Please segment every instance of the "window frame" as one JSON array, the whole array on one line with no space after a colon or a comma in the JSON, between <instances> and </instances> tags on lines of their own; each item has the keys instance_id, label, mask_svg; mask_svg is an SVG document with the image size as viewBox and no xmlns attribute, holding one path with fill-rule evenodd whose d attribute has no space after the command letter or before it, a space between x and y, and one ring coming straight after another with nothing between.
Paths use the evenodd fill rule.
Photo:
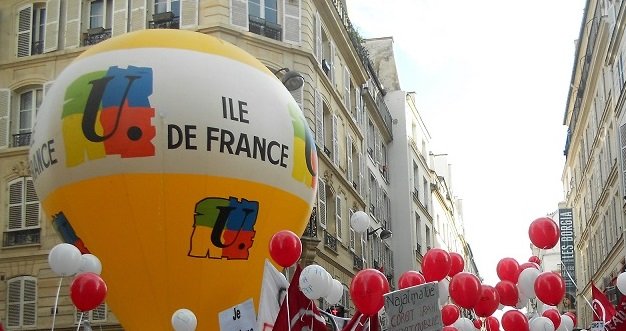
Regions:
<instances>
[{"instance_id":1,"label":"window frame","mask_svg":"<svg viewBox=\"0 0 626 331\"><path fill-rule=\"evenodd\" d=\"M7 286L6 325L7 329L26 328L37 327L37 305L38 289L37 278L30 276L19 276L8 280L7 282ZM26 281L32 281L34 287L33 300L25 300L26 292L25 294ZM11 287L15 282L20 282L19 289L19 301L15 302L11 300ZM31 312L33 320L29 324L25 323L24 317L25 313L24 311L27 304L32 305ZM11 311L17 304L18 310L19 308L17 325L12 323L11 316Z\"/></svg>"}]
</instances>

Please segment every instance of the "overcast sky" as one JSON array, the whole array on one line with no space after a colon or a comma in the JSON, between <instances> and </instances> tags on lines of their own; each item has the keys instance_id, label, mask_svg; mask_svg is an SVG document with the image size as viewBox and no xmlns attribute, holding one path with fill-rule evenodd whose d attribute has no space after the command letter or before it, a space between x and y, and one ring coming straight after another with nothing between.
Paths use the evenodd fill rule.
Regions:
<instances>
[{"instance_id":1,"label":"overcast sky","mask_svg":"<svg viewBox=\"0 0 626 331\"><path fill-rule=\"evenodd\" d=\"M528 227L533 220L555 211L563 197L561 178L564 162L565 128L563 120L575 52L575 42L579 34L585 4L584 0L391 0L383 2L376 0L347 0L350 20L365 39L392 36L402 90L417 92L418 107L432 136L432 148L434 153L447 153L453 168L453 189L456 195L463 199L466 234L485 284L494 286L499 280L496 274L496 265L502 258L511 257L525 263L531 255Z\"/></svg>"}]
</instances>

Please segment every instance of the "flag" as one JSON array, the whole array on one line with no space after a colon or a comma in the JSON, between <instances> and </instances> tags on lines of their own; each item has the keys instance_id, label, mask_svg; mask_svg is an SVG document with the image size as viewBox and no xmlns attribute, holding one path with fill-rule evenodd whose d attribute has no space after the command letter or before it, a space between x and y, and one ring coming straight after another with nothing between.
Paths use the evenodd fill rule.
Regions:
<instances>
[{"instance_id":1,"label":"flag","mask_svg":"<svg viewBox=\"0 0 626 331\"><path fill-rule=\"evenodd\" d=\"M616 308L613 317L609 321L605 323L605 329L608 331L626 331L626 295L623 295L620 302Z\"/></svg>"},{"instance_id":2,"label":"flag","mask_svg":"<svg viewBox=\"0 0 626 331\"><path fill-rule=\"evenodd\" d=\"M289 305L289 315L291 331L300 331L304 330L311 331L327 331L326 322L319 312L314 302L305 296L303 292L299 290L299 280L302 269L298 264L288 289L288 297L283 302L277 317L275 321L273 331L289 331L287 311L287 300Z\"/></svg>"},{"instance_id":3,"label":"flag","mask_svg":"<svg viewBox=\"0 0 626 331\"><path fill-rule=\"evenodd\" d=\"M368 316L364 315L360 312L357 309L354 315L345 325L341 331L380 331L380 325L378 313L368 318Z\"/></svg>"},{"instance_id":4,"label":"flag","mask_svg":"<svg viewBox=\"0 0 626 331\"><path fill-rule=\"evenodd\" d=\"M257 330L264 331L272 330L274 322L278 314L287 289L289 287L289 283L283 274L276 269L268 259L265 259L265 264L261 288L259 306L259 310L257 318Z\"/></svg>"},{"instance_id":5,"label":"flag","mask_svg":"<svg viewBox=\"0 0 626 331\"><path fill-rule=\"evenodd\" d=\"M598 321L603 320L605 323L612 319L616 312L614 307L603 292L598 289L592 281L592 296L593 300L592 305L594 311L593 318L594 321Z\"/></svg>"}]
</instances>

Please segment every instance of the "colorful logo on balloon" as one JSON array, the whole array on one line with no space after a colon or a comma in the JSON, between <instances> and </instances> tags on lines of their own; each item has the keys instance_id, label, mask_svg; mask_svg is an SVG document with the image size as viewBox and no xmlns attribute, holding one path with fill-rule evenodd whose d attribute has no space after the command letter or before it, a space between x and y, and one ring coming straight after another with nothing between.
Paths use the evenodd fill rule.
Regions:
<instances>
[{"instance_id":1,"label":"colorful logo on balloon","mask_svg":"<svg viewBox=\"0 0 626 331\"><path fill-rule=\"evenodd\" d=\"M228 259L247 260L249 256L249 250L252 246L255 233L254 227L258 216L259 205L257 201L239 200L234 197L227 198L209 197L196 202L194 213L194 223L188 256L196 258Z\"/></svg>"},{"instance_id":2,"label":"colorful logo on balloon","mask_svg":"<svg viewBox=\"0 0 626 331\"><path fill-rule=\"evenodd\" d=\"M294 137L294 165L292 173L292 177L296 180L305 184L309 187L314 188L317 182L316 175L317 155L313 136L300 109L293 103L288 104L288 110L293 123Z\"/></svg>"},{"instance_id":3,"label":"colorful logo on balloon","mask_svg":"<svg viewBox=\"0 0 626 331\"><path fill-rule=\"evenodd\" d=\"M64 242L71 244L75 246L79 249L82 254L86 254L90 253L89 249L85 245L83 241L78 237L69 221L66 217L62 211L52 217L52 222L53 226L56 230L61 236Z\"/></svg>"},{"instance_id":4,"label":"colorful logo on balloon","mask_svg":"<svg viewBox=\"0 0 626 331\"><path fill-rule=\"evenodd\" d=\"M150 123L155 114L148 98L152 93L153 87L152 68L128 66L126 69L113 66L104 71L92 72L81 76L72 82L66 90L62 114L62 129L66 152L66 166L71 167L79 165L88 160L100 159L108 155L119 155L123 158L145 157L155 155L155 147L151 141L156 136L156 128Z\"/></svg>"}]
</instances>

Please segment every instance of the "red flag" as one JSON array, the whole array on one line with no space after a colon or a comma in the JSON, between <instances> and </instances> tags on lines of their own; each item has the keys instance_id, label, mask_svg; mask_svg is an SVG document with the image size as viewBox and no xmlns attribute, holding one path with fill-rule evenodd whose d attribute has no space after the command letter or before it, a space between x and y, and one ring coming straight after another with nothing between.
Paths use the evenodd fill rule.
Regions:
<instances>
[{"instance_id":1,"label":"red flag","mask_svg":"<svg viewBox=\"0 0 626 331\"><path fill-rule=\"evenodd\" d=\"M592 296L593 300L592 305L594 311L593 318L594 321L599 321L603 320L605 323L611 320L616 313L615 307L612 304L608 299L605 294L598 289L592 281Z\"/></svg>"},{"instance_id":2,"label":"red flag","mask_svg":"<svg viewBox=\"0 0 626 331\"><path fill-rule=\"evenodd\" d=\"M623 295L618 305L615 310L615 313L611 320L605 323L605 329L609 331L626 331L626 295Z\"/></svg>"},{"instance_id":3,"label":"red flag","mask_svg":"<svg viewBox=\"0 0 626 331\"><path fill-rule=\"evenodd\" d=\"M326 331L327 329L325 320L321 315L314 302L305 296L303 292L299 290L299 280L302 268L298 264L288 289L288 297L283 302L273 327L273 331L289 331L289 326L287 323L287 299L289 304L289 317L291 321L291 331L299 331L303 330L318 331Z\"/></svg>"},{"instance_id":4,"label":"red flag","mask_svg":"<svg viewBox=\"0 0 626 331\"><path fill-rule=\"evenodd\" d=\"M356 310L355 314L349 322L343 327L342 331L380 331L380 324L378 314L376 314L370 317L363 315L360 311Z\"/></svg>"}]
</instances>

